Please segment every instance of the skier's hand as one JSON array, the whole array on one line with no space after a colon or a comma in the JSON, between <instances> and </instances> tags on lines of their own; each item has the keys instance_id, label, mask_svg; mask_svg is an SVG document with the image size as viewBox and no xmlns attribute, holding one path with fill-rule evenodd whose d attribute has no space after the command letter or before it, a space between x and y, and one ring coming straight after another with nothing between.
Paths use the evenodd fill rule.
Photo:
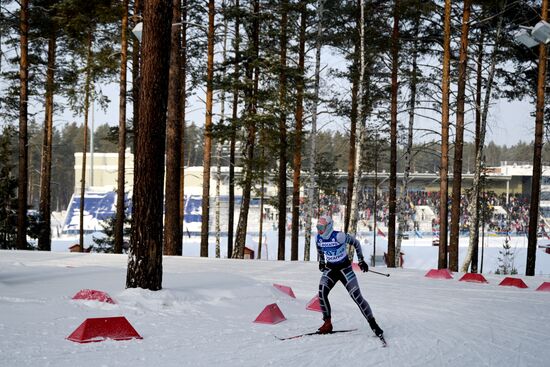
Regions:
<instances>
[{"instance_id":1,"label":"skier's hand","mask_svg":"<svg viewBox=\"0 0 550 367\"><path fill-rule=\"evenodd\" d=\"M324 272L326 268L326 264L323 262L319 262L319 270L322 272Z\"/></svg>"},{"instance_id":2,"label":"skier's hand","mask_svg":"<svg viewBox=\"0 0 550 367\"><path fill-rule=\"evenodd\" d=\"M364 272L368 272L369 268L368 264L363 260L365 259L361 259L358 263L359 268Z\"/></svg>"}]
</instances>

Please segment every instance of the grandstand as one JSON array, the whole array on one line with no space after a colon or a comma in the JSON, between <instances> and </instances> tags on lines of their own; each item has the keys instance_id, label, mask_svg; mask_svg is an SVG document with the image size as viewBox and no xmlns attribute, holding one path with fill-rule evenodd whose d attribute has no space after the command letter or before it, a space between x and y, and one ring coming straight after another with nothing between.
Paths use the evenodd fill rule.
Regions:
<instances>
[{"instance_id":1,"label":"grandstand","mask_svg":"<svg viewBox=\"0 0 550 367\"><path fill-rule=\"evenodd\" d=\"M511 231L515 233L523 233L527 226L532 167L529 165L503 162L500 166L488 168L486 172L486 186L483 201L487 202L492 214L488 224L488 230L496 232ZM439 210L439 174L432 172L411 172L409 190L411 202L404 211L407 230L419 235L431 233L438 230ZM86 193L84 229L88 233L102 229L101 222L114 215L116 195L113 190L116 186L113 170L115 156L111 153L96 153L96 162L106 162L93 168L95 180L104 186L92 188ZM370 172L363 175L362 184L364 188L365 198L360 210L359 232L370 231L374 228L374 199L377 198L377 227L386 232L388 215L387 204L389 173L383 171L378 173ZM202 167L185 167L185 206L184 231L189 235L200 233L202 209ZM330 211L334 215L337 223L342 222L347 184L347 172L338 172L336 185L338 196L321 201L321 209ZM254 199L251 204L247 227L254 233L259 226L259 218L263 216L265 230L277 229L277 213L273 207L265 206L264 213L260 214L258 199ZM541 200L540 211L545 231L549 228L550 218L550 167L543 167L543 183L541 187ZM222 234L227 232L228 204L228 167L222 167L220 181L220 226ZM75 193L69 205L63 227L63 233L77 233L79 225L79 195ZM210 197L210 209L209 232L215 233L215 224L216 197ZM464 232L467 228L469 214L467 210L468 198L464 195L462 205L464 211L460 226ZM277 197L277 188L275 182L266 182L266 198ZM463 176L463 191L470 189L473 179L473 174L467 171ZM241 193L239 186L236 186L235 227L238 221ZM80 161L83 155L79 153L75 155L75 180L79 177ZM210 187L216 186L216 167L212 167ZM373 195L375 182L379 183L377 187L377 196ZM127 173L127 179L133 177L130 168ZM401 182L402 174L398 174L398 182ZM287 211L290 212L290 196ZM133 163L133 156L128 160ZM236 174L241 175L238 168Z\"/></svg>"}]
</instances>

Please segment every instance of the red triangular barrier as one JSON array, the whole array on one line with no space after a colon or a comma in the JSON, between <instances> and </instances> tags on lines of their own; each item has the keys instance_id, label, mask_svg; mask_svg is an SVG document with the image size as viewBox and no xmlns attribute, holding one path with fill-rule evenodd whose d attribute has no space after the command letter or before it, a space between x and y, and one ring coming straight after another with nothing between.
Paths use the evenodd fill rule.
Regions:
<instances>
[{"instance_id":1,"label":"red triangular barrier","mask_svg":"<svg viewBox=\"0 0 550 367\"><path fill-rule=\"evenodd\" d=\"M322 312L320 305L319 298L320 297L316 296L309 301L306 307L307 310Z\"/></svg>"},{"instance_id":2,"label":"red triangular barrier","mask_svg":"<svg viewBox=\"0 0 550 367\"><path fill-rule=\"evenodd\" d=\"M544 282L535 290L538 291L543 291L550 292L550 282Z\"/></svg>"},{"instance_id":3,"label":"red triangular barrier","mask_svg":"<svg viewBox=\"0 0 550 367\"><path fill-rule=\"evenodd\" d=\"M119 316L121 317L91 318L86 319L73 333L66 338L69 340L80 343L99 342L108 339L118 340L143 339L132 326L125 317Z\"/></svg>"},{"instance_id":4,"label":"red triangular barrier","mask_svg":"<svg viewBox=\"0 0 550 367\"><path fill-rule=\"evenodd\" d=\"M276 324L280 322L285 321L286 319L282 312L275 302L274 304L267 305L254 321L255 323Z\"/></svg>"},{"instance_id":5,"label":"red triangular barrier","mask_svg":"<svg viewBox=\"0 0 550 367\"><path fill-rule=\"evenodd\" d=\"M451 279L453 278L452 273L448 270L450 269L431 269L425 274L425 278L426 277L437 279Z\"/></svg>"},{"instance_id":6,"label":"red triangular barrier","mask_svg":"<svg viewBox=\"0 0 550 367\"><path fill-rule=\"evenodd\" d=\"M289 287L282 285L277 284L273 284L273 286L289 296L293 298L297 298L296 297L292 289Z\"/></svg>"},{"instance_id":7,"label":"red triangular barrier","mask_svg":"<svg viewBox=\"0 0 550 367\"><path fill-rule=\"evenodd\" d=\"M100 302L104 302L113 304L117 303L105 292L96 290L85 289L83 289L74 295L72 299L77 300L95 300Z\"/></svg>"},{"instance_id":8,"label":"red triangular barrier","mask_svg":"<svg viewBox=\"0 0 550 367\"><path fill-rule=\"evenodd\" d=\"M512 286L520 288L528 288L528 287L524 282L522 279L518 278L507 277L503 279L499 285L502 286Z\"/></svg>"},{"instance_id":9,"label":"red triangular barrier","mask_svg":"<svg viewBox=\"0 0 550 367\"><path fill-rule=\"evenodd\" d=\"M475 273L466 273L458 280L461 281L471 282L480 283L488 283L488 282L485 277L481 274Z\"/></svg>"}]
</instances>

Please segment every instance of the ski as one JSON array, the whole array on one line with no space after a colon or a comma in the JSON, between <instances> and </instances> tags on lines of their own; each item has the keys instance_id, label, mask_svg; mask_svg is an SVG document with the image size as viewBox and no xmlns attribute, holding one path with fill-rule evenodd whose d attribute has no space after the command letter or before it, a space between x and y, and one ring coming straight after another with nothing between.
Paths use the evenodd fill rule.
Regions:
<instances>
[{"instance_id":1,"label":"ski","mask_svg":"<svg viewBox=\"0 0 550 367\"><path fill-rule=\"evenodd\" d=\"M323 334L318 331L296 335L288 337L282 337L274 336L279 340L288 340L295 339L307 336L316 335L325 335L339 333L343 333L350 332L358 330L357 328L353 329L335 330L331 331L333 332Z\"/></svg>"}]
</instances>

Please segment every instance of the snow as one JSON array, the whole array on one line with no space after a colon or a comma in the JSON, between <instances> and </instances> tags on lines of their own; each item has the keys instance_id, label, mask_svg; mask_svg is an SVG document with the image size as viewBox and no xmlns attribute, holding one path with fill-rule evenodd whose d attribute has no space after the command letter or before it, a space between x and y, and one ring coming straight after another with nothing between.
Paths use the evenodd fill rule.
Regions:
<instances>
[{"instance_id":1,"label":"snow","mask_svg":"<svg viewBox=\"0 0 550 367\"><path fill-rule=\"evenodd\" d=\"M416 366L547 366L550 359L550 292L534 291L548 276L520 277L528 284L528 289L497 286L504 276L484 273L490 284L458 282L461 274L454 274L453 280L435 280L424 277L425 270L375 268L391 274L389 278L370 273L358 275L361 288L387 338L389 347L383 348L342 286L337 284L330 297L336 329L359 328L351 333L307 337L281 342L273 336L289 336L314 330L322 324L321 313L305 310L306 303L316 294L320 274L315 262L289 262L217 259L192 257L163 257L163 289L157 292L141 289L125 289L127 255L118 255L51 252L0 251L0 366L213 366ZM81 344L65 340L86 318L124 316L144 339ZM252 323L265 306L276 302L288 320L274 325ZM106 291L118 303L114 304L70 299L83 288ZM292 287L296 300L272 286L276 283Z\"/></svg>"}]
</instances>

